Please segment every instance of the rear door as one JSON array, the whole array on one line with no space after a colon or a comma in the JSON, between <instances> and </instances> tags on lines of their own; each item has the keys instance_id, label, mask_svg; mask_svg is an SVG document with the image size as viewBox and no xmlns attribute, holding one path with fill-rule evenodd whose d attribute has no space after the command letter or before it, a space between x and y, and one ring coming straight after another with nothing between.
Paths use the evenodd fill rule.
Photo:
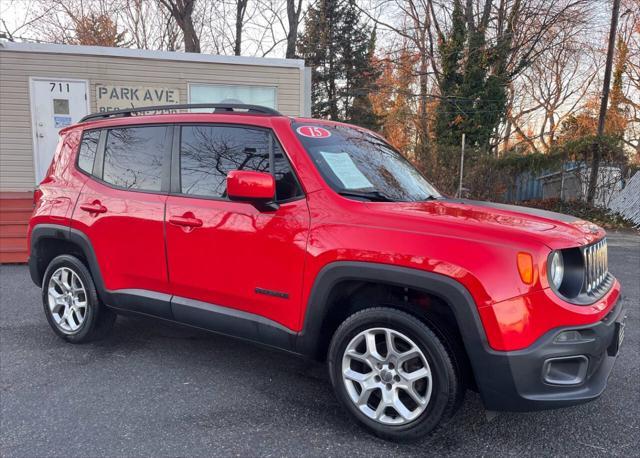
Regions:
<instances>
[{"instance_id":1,"label":"rear door","mask_svg":"<svg viewBox=\"0 0 640 458\"><path fill-rule=\"evenodd\" d=\"M183 298L200 301L196 306L205 310L223 306L262 316L293 329L298 322L305 254L309 223L309 211L301 188L281 147L270 130L256 127L232 125L201 125L182 125L179 142L179 163L174 166L172 177L172 195L168 198L166 233L170 282L175 302L180 303ZM226 196L226 174L232 170L270 171L275 175L279 208L273 211L260 211L248 203L229 201ZM183 225L185 220L194 224Z\"/></svg>"},{"instance_id":2,"label":"rear door","mask_svg":"<svg viewBox=\"0 0 640 458\"><path fill-rule=\"evenodd\" d=\"M173 128L165 125L141 125L113 128L101 130L97 156L91 168L80 154L78 165L81 170L90 175L78 199L74 213L72 227L80 230L87 235L91 243L101 270L105 288L110 291L131 298L136 296L157 297L156 293L168 293L168 282L164 235L164 211L168 193L170 162ZM133 301L133 305L144 312L170 316L167 296L164 310L154 310L153 301Z\"/></svg>"}]
</instances>

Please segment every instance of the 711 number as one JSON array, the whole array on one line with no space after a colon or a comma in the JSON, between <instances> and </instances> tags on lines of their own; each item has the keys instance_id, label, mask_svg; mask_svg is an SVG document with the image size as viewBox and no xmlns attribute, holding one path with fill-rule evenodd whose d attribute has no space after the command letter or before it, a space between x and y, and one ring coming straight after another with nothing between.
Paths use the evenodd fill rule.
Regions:
<instances>
[{"instance_id":1,"label":"711 number","mask_svg":"<svg viewBox=\"0 0 640 458\"><path fill-rule=\"evenodd\" d=\"M52 82L50 83L49 83L51 88L50 91L50 92L54 92L57 86L59 90L62 93L65 87L66 87L66 92L70 92L68 91L70 90L69 83L58 83Z\"/></svg>"}]
</instances>

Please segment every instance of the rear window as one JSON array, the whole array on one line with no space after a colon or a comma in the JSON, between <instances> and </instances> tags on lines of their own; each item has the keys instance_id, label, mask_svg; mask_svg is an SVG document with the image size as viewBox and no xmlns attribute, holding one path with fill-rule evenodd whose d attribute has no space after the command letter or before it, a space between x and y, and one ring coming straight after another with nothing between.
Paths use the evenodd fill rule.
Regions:
<instances>
[{"instance_id":1,"label":"rear window","mask_svg":"<svg viewBox=\"0 0 640 458\"><path fill-rule=\"evenodd\" d=\"M96 131L85 131L83 134L78 156L78 167L82 170L90 174L92 173L100 135L100 131L94 130Z\"/></svg>"},{"instance_id":2,"label":"rear window","mask_svg":"<svg viewBox=\"0 0 640 458\"><path fill-rule=\"evenodd\" d=\"M165 126L147 126L143 127L119 128L108 130L104 155L103 181L116 186L127 189L156 192L161 191L163 164L167 149L170 145L169 129Z\"/></svg>"}]
</instances>

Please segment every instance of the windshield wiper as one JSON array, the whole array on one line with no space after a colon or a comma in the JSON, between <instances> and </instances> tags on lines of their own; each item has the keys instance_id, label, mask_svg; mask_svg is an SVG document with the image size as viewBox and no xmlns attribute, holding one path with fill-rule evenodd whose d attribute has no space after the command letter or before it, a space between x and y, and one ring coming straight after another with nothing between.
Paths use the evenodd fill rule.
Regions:
<instances>
[{"instance_id":1,"label":"windshield wiper","mask_svg":"<svg viewBox=\"0 0 640 458\"><path fill-rule=\"evenodd\" d=\"M396 200L387 195L376 190L372 191L358 191L342 190L337 193L347 197L354 197L366 199L371 201L384 202L395 202Z\"/></svg>"}]
</instances>

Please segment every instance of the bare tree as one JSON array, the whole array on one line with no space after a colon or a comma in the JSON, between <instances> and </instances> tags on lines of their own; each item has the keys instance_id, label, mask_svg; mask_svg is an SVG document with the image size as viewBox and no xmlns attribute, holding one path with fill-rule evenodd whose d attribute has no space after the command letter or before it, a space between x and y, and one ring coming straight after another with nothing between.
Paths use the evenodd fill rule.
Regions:
<instances>
[{"instance_id":1,"label":"bare tree","mask_svg":"<svg viewBox=\"0 0 640 458\"><path fill-rule=\"evenodd\" d=\"M175 20L180 29L182 30L184 42L185 52L201 53L199 34L195 30L193 17L196 0L157 0L161 5L165 7Z\"/></svg>"},{"instance_id":2,"label":"bare tree","mask_svg":"<svg viewBox=\"0 0 640 458\"><path fill-rule=\"evenodd\" d=\"M484 77L499 80L504 91L527 69L558 42L553 36L561 31L564 23L574 21L593 4L595 0L460 0L456 3L462 9L465 25L465 46L459 65L463 72L467 71L466 67L471 62L483 69ZM425 130L428 122L429 78L433 79L439 89L439 95L444 95L442 62L439 57L440 46L450 34L453 26L454 3L435 0L382 0L371 8L363 6L363 12L385 29L408 41L420 56L416 71L419 76L419 112L417 117L421 130ZM506 107L476 108L473 98L466 100L447 99L457 110L464 104L463 110L467 115L477 109L485 111L477 112L484 117L494 116L499 123L501 119L500 113ZM496 128L494 148L500 137ZM425 132L422 142L428 138Z\"/></svg>"},{"instance_id":3,"label":"bare tree","mask_svg":"<svg viewBox=\"0 0 640 458\"><path fill-rule=\"evenodd\" d=\"M640 161L640 0L623 0L621 13L619 39L627 52L626 61L623 67L623 81L624 101L626 106L629 124L624 139L625 143L635 151L636 161Z\"/></svg>"},{"instance_id":4,"label":"bare tree","mask_svg":"<svg viewBox=\"0 0 640 458\"><path fill-rule=\"evenodd\" d=\"M234 35L233 31L229 26L234 24L235 12L230 9L230 5L228 1L207 1L198 3L197 16L200 20L201 28L201 32L200 36L202 48L209 52L222 55L227 54L232 54L234 47Z\"/></svg>"},{"instance_id":5,"label":"bare tree","mask_svg":"<svg viewBox=\"0 0 640 458\"><path fill-rule=\"evenodd\" d=\"M556 44L528 67L512 85L512 102L507 113L507 123L527 144L530 149L537 152L548 152L554 144L563 121L576 112L592 89L599 67L597 57L586 51L584 43L586 30L579 24L572 28L566 23L556 37ZM512 133L507 129L504 148L509 148L508 136ZM515 91L519 95L515 101Z\"/></svg>"},{"instance_id":6,"label":"bare tree","mask_svg":"<svg viewBox=\"0 0 640 458\"><path fill-rule=\"evenodd\" d=\"M119 0L123 3L118 8L120 20L127 34L128 44L140 49L157 49L175 51L181 47L181 34L174 18L166 9L157 3L144 0Z\"/></svg>"},{"instance_id":7,"label":"bare tree","mask_svg":"<svg viewBox=\"0 0 640 458\"><path fill-rule=\"evenodd\" d=\"M296 50L298 31L302 9L302 0L286 0L287 13L288 27L286 39L287 43L286 54L286 58L296 58Z\"/></svg>"},{"instance_id":8,"label":"bare tree","mask_svg":"<svg viewBox=\"0 0 640 458\"><path fill-rule=\"evenodd\" d=\"M208 52L218 54L241 54L263 56L274 54L295 56L296 37L303 18L304 0L295 0L289 5L287 0L222 0L218 2L191 0L0 0L0 30L10 39L19 34L28 39L59 43L77 43L75 30L74 17L87 25L87 20L94 16L94 23L103 22L109 18L118 34L123 34L123 39L117 45L148 49L178 50L183 49L189 52ZM109 45L109 41L100 39L100 44ZM92 33L87 33L85 38L91 38Z\"/></svg>"},{"instance_id":9,"label":"bare tree","mask_svg":"<svg viewBox=\"0 0 640 458\"><path fill-rule=\"evenodd\" d=\"M236 10L235 33L234 53L237 57L241 55L242 39L242 33L244 24L244 20L248 4L248 0L236 0Z\"/></svg>"},{"instance_id":10,"label":"bare tree","mask_svg":"<svg viewBox=\"0 0 640 458\"><path fill-rule=\"evenodd\" d=\"M416 72L418 83L418 110L415 123L417 136L416 145L423 151L416 153L423 156L428 154L430 140L429 129L429 117L428 108L430 97L433 92L429 77L438 75L436 45L437 39L435 35L441 32L440 17L435 15L435 7L432 0L383 0L383 2L371 8L361 5L361 11L379 26L396 34L402 41L405 47L418 56Z\"/></svg>"},{"instance_id":11,"label":"bare tree","mask_svg":"<svg viewBox=\"0 0 640 458\"><path fill-rule=\"evenodd\" d=\"M17 0L7 0L0 3L0 33L4 34L9 40L14 40L20 38L23 33L27 33L38 23L51 13L55 6L54 4L43 5L36 0L23 1Z\"/></svg>"},{"instance_id":12,"label":"bare tree","mask_svg":"<svg viewBox=\"0 0 640 458\"><path fill-rule=\"evenodd\" d=\"M256 55L265 56L274 53L278 54L282 53L288 58L295 58L298 36L298 32L304 17L303 0L256 0L255 9L250 13L251 19L245 21L247 32L245 40L245 53L250 52Z\"/></svg>"},{"instance_id":13,"label":"bare tree","mask_svg":"<svg viewBox=\"0 0 640 458\"><path fill-rule=\"evenodd\" d=\"M197 15L201 23L202 36L204 41L203 46L218 54L228 54L239 55L247 52L246 41L252 41L261 30L252 23L258 7L257 2L250 2L246 0L224 0L217 2L201 2L197 11ZM255 47L260 48L260 43ZM250 52L256 52L253 48Z\"/></svg>"},{"instance_id":14,"label":"bare tree","mask_svg":"<svg viewBox=\"0 0 640 458\"><path fill-rule=\"evenodd\" d=\"M35 4L36 11L34 15L37 19L29 24L28 33L39 41L68 44L94 45L105 46L125 46L124 33L118 28L117 6L109 0L96 0L92 2L86 2L82 0L41 0Z\"/></svg>"}]
</instances>

